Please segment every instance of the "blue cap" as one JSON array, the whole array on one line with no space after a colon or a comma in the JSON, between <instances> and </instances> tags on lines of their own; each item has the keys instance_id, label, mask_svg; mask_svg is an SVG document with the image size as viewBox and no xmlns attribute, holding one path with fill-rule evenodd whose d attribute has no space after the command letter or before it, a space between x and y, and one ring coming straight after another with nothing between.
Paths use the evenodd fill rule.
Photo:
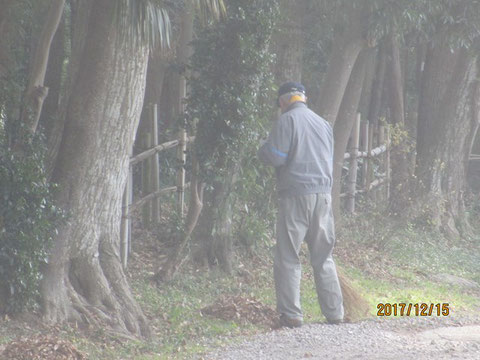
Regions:
<instances>
[{"instance_id":1,"label":"blue cap","mask_svg":"<svg viewBox=\"0 0 480 360\"><path fill-rule=\"evenodd\" d=\"M287 82L282 85L281 86L278 91L278 97L279 97L287 93L294 92L300 92L304 94L305 94L305 88L301 83L297 82Z\"/></svg>"},{"instance_id":2,"label":"blue cap","mask_svg":"<svg viewBox=\"0 0 480 360\"><path fill-rule=\"evenodd\" d=\"M299 92L304 94L306 93L305 88L301 83L297 82L287 82L283 84L279 88L278 92L277 101L277 106L280 106L279 99L282 95L293 92Z\"/></svg>"}]
</instances>

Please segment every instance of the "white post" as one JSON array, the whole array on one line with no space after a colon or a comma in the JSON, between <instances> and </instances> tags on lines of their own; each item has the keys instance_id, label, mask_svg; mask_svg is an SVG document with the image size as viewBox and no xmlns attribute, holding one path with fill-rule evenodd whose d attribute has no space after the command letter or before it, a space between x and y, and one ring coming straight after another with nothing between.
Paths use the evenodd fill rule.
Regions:
<instances>
[{"instance_id":1,"label":"white post","mask_svg":"<svg viewBox=\"0 0 480 360\"><path fill-rule=\"evenodd\" d=\"M160 190L160 185L159 162L159 155L157 151L152 157L151 162L152 160L152 192L156 192ZM157 104L153 104L151 107L151 114L150 112L151 120L151 127L153 143L152 146L155 147L159 144L158 139L158 121ZM158 223L160 218L160 198L157 198L152 201L152 220L154 223Z\"/></svg>"}]
</instances>

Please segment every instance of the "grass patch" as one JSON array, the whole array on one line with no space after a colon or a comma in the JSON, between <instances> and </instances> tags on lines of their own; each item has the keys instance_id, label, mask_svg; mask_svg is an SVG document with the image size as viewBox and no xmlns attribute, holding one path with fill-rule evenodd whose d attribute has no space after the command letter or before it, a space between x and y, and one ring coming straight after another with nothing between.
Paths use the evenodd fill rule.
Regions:
<instances>
[{"instance_id":1,"label":"grass patch","mask_svg":"<svg viewBox=\"0 0 480 360\"><path fill-rule=\"evenodd\" d=\"M372 307L372 315L376 315L378 303L449 303L453 314L457 313L466 316L477 311L480 307L480 291L468 289L464 287L442 281L444 274L452 275L480 283L480 238L465 238L454 241L446 239L441 233L423 228L412 222L394 220L374 213L354 219L349 219L341 234L340 251L345 270L354 281Z\"/></svg>"}]
</instances>

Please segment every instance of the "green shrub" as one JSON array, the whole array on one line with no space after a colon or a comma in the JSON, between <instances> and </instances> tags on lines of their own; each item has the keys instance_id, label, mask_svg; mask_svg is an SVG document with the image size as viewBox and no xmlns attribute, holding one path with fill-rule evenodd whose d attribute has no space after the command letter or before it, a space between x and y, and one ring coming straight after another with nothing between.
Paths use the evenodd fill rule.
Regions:
<instances>
[{"instance_id":1,"label":"green shrub","mask_svg":"<svg viewBox=\"0 0 480 360\"><path fill-rule=\"evenodd\" d=\"M27 144L23 154L15 155L10 149L2 123L0 121L0 313L13 313L18 312L36 303L39 283L41 276L39 269L41 263L46 262L48 249L55 231L55 226L62 217L61 213L52 203L51 187L48 183L44 167L44 156L45 152L40 140L36 139Z\"/></svg>"}]
</instances>

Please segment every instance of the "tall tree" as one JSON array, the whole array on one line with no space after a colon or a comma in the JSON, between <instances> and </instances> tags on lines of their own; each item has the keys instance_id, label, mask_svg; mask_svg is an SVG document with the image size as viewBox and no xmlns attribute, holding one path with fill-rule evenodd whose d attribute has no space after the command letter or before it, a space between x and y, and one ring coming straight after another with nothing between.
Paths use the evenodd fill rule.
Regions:
<instances>
[{"instance_id":1,"label":"tall tree","mask_svg":"<svg viewBox=\"0 0 480 360\"><path fill-rule=\"evenodd\" d=\"M411 170L409 166L408 154L409 134L405 124L404 91L402 69L400 55L400 47L395 28L388 35L386 40L387 50L387 72L389 76L386 82L388 95L387 97L391 120L397 131L402 133L402 136L397 136L398 141L394 145L392 153L392 165L391 194L390 205L393 212L397 213L406 208L408 204L408 193Z\"/></svg>"},{"instance_id":2,"label":"tall tree","mask_svg":"<svg viewBox=\"0 0 480 360\"><path fill-rule=\"evenodd\" d=\"M276 12L275 1L265 0L254 2L243 0L230 1L227 7L227 17L215 27L210 26L204 29L194 44L195 51L192 60L193 70L196 74L189 100L189 117L198 119L195 149L199 164L201 181L205 182L208 188L204 198L204 212L199 225L204 247L204 255L211 264L218 264L227 272L232 271L233 249L232 229L233 217L233 193L246 147L257 135L256 127L262 112L259 105L260 96L269 90L265 88L265 79L271 59L268 48L275 17L271 14Z\"/></svg>"},{"instance_id":3,"label":"tall tree","mask_svg":"<svg viewBox=\"0 0 480 360\"><path fill-rule=\"evenodd\" d=\"M349 1L342 4L342 11L336 12L336 22L334 30L334 36L329 58L327 70L321 89L320 95L317 102L320 115L333 125L336 120L349 79L355 63L360 52L367 44L367 20L369 12L369 8L365 1Z\"/></svg>"},{"instance_id":4,"label":"tall tree","mask_svg":"<svg viewBox=\"0 0 480 360\"><path fill-rule=\"evenodd\" d=\"M39 123L45 129L46 137L50 139L58 113L61 93L64 68L63 66L65 58L66 50L65 40L66 34L66 28L64 18L59 25L52 42L45 80L45 86L47 86L49 90L43 105Z\"/></svg>"},{"instance_id":5,"label":"tall tree","mask_svg":"<svg viewBox=\"0 0 480 360\"><path fill-rule=\"evenodd\" d=\"M480 8L478 2L441 1L439 5L430 9L431 25L434 34L428 44L421 87L418 113L416 175L418 180L417 197L424 201L423 211L428 221L441 229L450 237L455 237L463 230L469 230L468 224L464 216L464 206L463 197L466 181L466 169L471 142L473 122L477 121L476 114L479 98L476 79L478 72L476 47L480 38L480 33L476 25Z\"/></svg>"},{"instance_id":6,"label":"tall tree","mask_svg":"<svg viewBox=\"0 0 480 360\"><path fill-rule=\"evenodd\" d=\"M26 99L23 106L21 116L21 121L26 130L33 134L36 132L42 109L43 103L48 93L48 88L44 86L45 77L47 70L48 61L50 53L50 48L55 34L62 17L65 3L65 0L56 0L51 2L49 10L43 26L33 59L32 58L31 70L26 91Z\"/></svg>"},{"instance_id":7,"label":"tall tree","mask_svg":"<svg viewBox=\"0 0 480 360\"><path fill-rule=\"evenodd\" d=\"M426 195L428 205L426 211L431 218L431 222L442 229L450 236L458 235L457 225L462 216L466 169L466 156L469 152L468 138L470 134L473 111L479 100L474 84L478 72L475 55L466 49L458 49L452 50L449 44L437 43L431 44L427 52L427 59L423 76L423 85L420 99L417 138L417 164L416 173L419 183L420 195Z\"/></svg>"},{"instance_id":8,"label":"tall tree","mask_svg":"<svg viewBox=\"0 0 480 360\"><path fill-rule=\"evenodd\" d=\"M79 68L86 41L87 31L89 24L93 2L92 0L87 0L80 2L70 2L70 19L66 20L69 24L69 45L66 49L68 60L65 77L60 96L58 105L55 113L50 113L50 109L48 105L52 100L47 98L47 106L46 111L43 117L51 116L46 127L47 133L47 171L50 176L52 173L60 147L66 119L68 106L78 75ZM59 69L53 69L54 64L49 64L51 72L55 72ZM50 61L54 63L59 60L54 56Z\"/></svg>"},{"instance_id":9,"label":"tall tree","mask_svg":"<svg viewBox=\"0 0 480 360\"><path fill-rule=\"evenodd\" d=\"M356 118L365 77L365 72L367 63L372 57L371 51L363 50L356 62L352 71L342 102L337 119L333 127L334 139L333 183L332 194L334 215L337 221L340 217L340 204L341 178L344 160L344 155L346 151L348 140L350 136L352 128Z\"/></svg>"},{"instance_id":10,"label":"tall tree","mask_svg":"<svg viewBox=\"0 0 480 360\"><path fill-rule=\"evenodd\" d=\"M42 301L45 318L53 323L72 319L81 320L87 318L90 322L101 321L120 331L146 335L150 332L147 321L132 295L120 261L120 225L122 196L127 176L129 157L143 102L149 48L146 39L159 39L159 35L168 36L165 13L149 2L99 0L93 2L86 32L84 49L80 54L79 66L68 102L66 121L59 152L53 173L53 179L59 186L57 198L58 205L69 212L69 221L60 227L45 269L42 285Z\"/></svg>"}]
</instances>

